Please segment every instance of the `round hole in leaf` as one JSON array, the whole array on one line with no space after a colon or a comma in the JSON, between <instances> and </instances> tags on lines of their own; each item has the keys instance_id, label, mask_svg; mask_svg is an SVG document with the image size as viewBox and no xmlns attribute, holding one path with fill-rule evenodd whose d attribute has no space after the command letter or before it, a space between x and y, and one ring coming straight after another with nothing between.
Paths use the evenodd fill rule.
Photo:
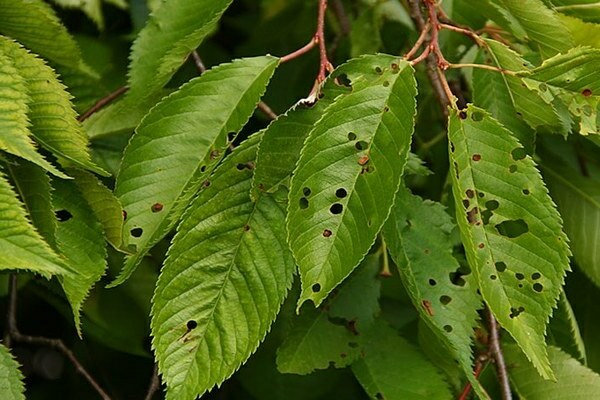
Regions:
<instances>
[{"instance_id":1,"label":"round hole in leaf","mask_svg":"<svg viewBox=\"0 0 600 400\"><path fill-rule=\"evenodd\" d=\"M432 279L429 279L428 281L429 285L434 286L437 284L436 280Z\"/></svg>"},{"instance_id":2,"label":"round hole in leaf","mask_svg":"<svg viewBox=\"0 0 600 400\"><path fill-rule=\"evenodd\" d=\"M484 116L484 114L480 112L476 111L472 113L471 117L473 121L478 122L483 120Z\"/></svg>"},{"instance_id":3,"label":"round hole in leaf","mask_svg":"<svg viewBox=\"0 0 600 400\"><path fill-rule=\"evenodd\" d=\"M453 327L450 325L445 325L443 328L446 332L451 333L453 331Z\"/></svg>"},{"instance_id":4,"label":"round hole in leaf","mask_svg":"<svg viewBox=\"0 0 600 400\"><path fill-rule=\"evenodd\" d=\"M534 283L533 286L534 291L538 292L539 293L543 291L543 285L540 283Z\"/></svg>"},{"instance_id":5,"label":"round hole in leaf","mask_svg":"<svg viewBox=\"0 0 600 400\"><path fill-rule=\"evenodd\" d=\"M440 302L444 305L448 305L452 300L451 296L443 295L440 298Z\"/></svg>"},{"instance_id":6,"label":"round hole in leaf","mask_svg":"<svg viewBox=\"0 0 600 400\"><path fill-rule=\"evenodd\" d=\"M470 205L470 201L467 199L463 199L462 201L464 208L468 208Z\"/></svg>"},{"instance_id":7,"label":"round hole in leaf","mask_svg":"<svg viewBox=\"0 0 600 400\"><path fill-rule=\"evenodd\" d=\"M503 236L510 238L516 238L528 232L529 228L526 222L522 219L516 220L508 220L494 226L498 232Z\"/></svg>"},{"instance_id":8,"label":"round hole in leaf","mask_svg":"<svg viewBox=\"0 0 600 400\"><path fill-rule=\"evenodd\" d=\"M314 293L316 293L320 292L321 288L321 285L319 283L315 283L311 288Z\"/></svg>"},{"instance_id":9,"label":"round hole in leaf","mask_svg":"<svg viewBox=\"0 0 600 400\"><path fill-rule=\"evenodd\" d=\"M303 193L306 197L310 196L312 192L310 188L306 187L303 188Z\"/></svg>"},{"instance_id":10,"label":"round hole in leaf","mask_svg":"<svg viewBox=\"0 0 600 400\"><path fill-rule=\"evenodd\" d=\"M496 280L497 278L497 276L492 274L491 276L490 274L490 279L492 280Z\"/></svg>"},{"instance_id":11,"label":"round hole in leaf","mask_svg":"<svg viewBox=\"0 0 600 400\"><path fill-rule=\"evenodd\" d=\"M364 150L368 148L368 143L364 141L359 141L355 144L355 148L358 150Z\"/></svg>"},{"instance_id":12,"label":"round hole in leaf","mask_svg":"<svg viewBox=\"0 0 600 400\"><path fill-rule=\"evenodd\" d=\"M189 320L186 325L188 330L190 330L190 331L196 328L198 324L197 323L195 320Z\"/></svg>"},{"instance_id":13,"label":"round hole in leaf","mask_svg":"<svg viewBox=\"0 0 600 400\"><path fill-rule=\"evenodd\" d=\"M487 209L493 211L499 208L499 202L495 200L490 200L486 202L485 205Z\"/></svg>"},{"instance_id":14,"label":"round hole in leaf","mask_svg":"<svg viewBox=\"0 0 600 400\"><path fill-rule=\"evenodd\" d=\"M528 189L523 189L522 191L524 195L528 195L530 194L530 190Z\"/></svg>"},{"instance_id":15,"label":"round hole in leaf","mask_svg":"<svg viewBox=\"0 0 600 400\"><path fill-rule=\"evenodd\" d=\"M541 278L541 274L538 272L536 272L531 275L532 280L537 280Z\"/></svg>"},{"instance_id":16,"label":"round hole in leaf","mask_svg":"<svg viewBox=\"0 0 600 400\"><path fill-rule=\"evenodd\" d=\"M143 232L143 229L138 227L130 230L131 237L132 236L138 238L142 236Z\"/></svg>"},{"instance_id":17,"label":"round hole in leaf","mask_svg":"<svg viewBox=\"0 0 600 400\"><path fill-rule=\"evenodd\" d=\"M65 222L71 219L73 216L69 211L65 209L61 209L56 211L55 212L56 219L60 222Z\"/></svg>"},{"instance_id":18,"label":"round hole in leaf","mask_svg":"<svg viewBox=\"0 0 600 400\"><path fill-rule=\"evenodd\" d=\"M378 66L376 67L375 68L375 72L378 74L382 74L383 72L382 68Z\"/></svg>"},{"instance_id":19,"label":"round hole in leaf","mask_svg":"<svg viewBox=\"0 0 600 400\"><path fill-rule=\"evenodd\" d=\"M357 135L353 132L349 132L348 135L348 140L353 141L357 139Z\"/></svg>"},{"instance_id":20,"label":"round hole in leaf","mask_svg":"<svg viewBox=\"0 0 600 400\"><path fill-rule=\"evenodd\" d=\"M516 273L515 275L516 279L521 280L523 280L525 278L524 274L520 273Z\"/></svg>"},{"instance_id":21,"label":"round hole in leaf","mask_svg":"<svg viewBox=\"0 0 600 400\"><path fill-rule=\"evenodd\" d=\"M346 197L347 195L347 191L343 188L338 188L335 193L336 197L341 199Z\"/></svg>"},{"instance_id":22,"label":"round hole in leaf","mask_svg":"<svg viewBox=\"0 0 600 400\"><path fill-rule=\"evenodd\" d=\"M206 165L202 165L200 168L200 172L204 173L205 172L207 168Z\"/></svg>"},{"instance_id":23,"label":"round hole in leaf","mask_svg":"<svg viewBox=\"0 0 600 400\"><path fill-rule=\"evenodd\" d=\"M309 202L307 198L305 197L301 197L299 201L299 205L300 209L307 209L309 206Z\"/></svg>"},{"instance_id":24,"label":"round hole in leaf","mask_svg":"<svg viewBox=\"0 0 600 400\"><path fill-rule=\"evenodd\" d=\"M521 160L525 158L527 154L525 149L521 147L519 148L515 148L511 153L513 160L517 161Z\"/></svg>"},{"instance_id":25,"label":"round hole in leaf","mask_svg":"<svg viewBox=\"0 0 600 400\"><path fill-rule=\"evenodd\" d=\"M342 86L350 88L351 86L351 81L345 73L343 73L335 77L334 81L338 86Z\"/></svg>"},{"instance_id":26,"label":"round hole in leaf","mask_svg":"<svg viewBox=\"0 0 600 400\"><path fill-rule=\"evenodd\" d=\"M499 272L504 272L506 270L507 266L504 262L500 261L499 261L495 263L496 270Z\"/></svg>"},{"instance_id":27,"label":"round hole in leaf","mask_svg":"<svg viewBox=\"0 0 600 400\"><path fill-rule=\"evenodd\" d=\"M334 203L330 208L330 212L335 215L342 213L343 209L343 205L339 203Z\"/></svg>"},{"instance_id":28,"label":"round hole in leaf","mask_svg":"<svg viewBox=\"0 0 600 400\"><path fill-rule=\"evenodd\" d=\"M467 113L468 112L463 111L459 112L459 118L464 120L467 119L468 115Z\"/></svg>"}]
</instances>

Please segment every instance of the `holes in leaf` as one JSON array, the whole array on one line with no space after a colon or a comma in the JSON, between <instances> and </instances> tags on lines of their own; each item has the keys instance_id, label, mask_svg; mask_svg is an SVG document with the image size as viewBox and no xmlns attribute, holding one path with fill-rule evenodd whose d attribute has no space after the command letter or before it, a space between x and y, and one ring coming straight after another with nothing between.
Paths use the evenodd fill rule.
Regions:
<instances>
[{"instance_id":1,"label":"holes in leaf","mask_svg":"<svg viewBox=\"0 0 600 400\"><path fill-rule=\"evenodd\" d=\"M357 135L353 132L349 132L348 135L348 139L349 141L353 141L357 139Z\"/></svg>"},{"instance_id":2,"label":"holes in leaf","mask_svg":"<svg viewBox=\"0 0 600 400\"><path fill-rule=\"evenodd\" d=\"M486 208L491 211L497 210L499 206L499 202L495 200L490 200L485 203Z\"/></svg>"},{"instance_id":3,"label":"holes in leaf","mask_svg":"<svg viewBox=\"0 0 600 400\"><path fill-rule=\"evenodd\" d=\"M202 187L204 188L208 188L211 184L212 183L208 180L207 180L203 182Z\"/></svg>"},{"instance_id":4,"label":"holes in leaf","mask_svg":"<svg viewBox=\"0 0 600 400\"><path fill-rule=\"evenodd\" d=\"M378 66L376 67L375 68L375 72L378 74L382 74L383 72L382 68Z\"/></svg>"},{"instance_id":5,"label":"holes in leaf","mask_svg":"<svg viewBox=\"0 0 600 400\"><path fill-rule=\"evenodd\" d=\"M243 228L245 232L251 231L249 230L251 229L250 225L247 224L243 226L245 227Z\"/></svg>"},{"instance_id":6,"label":"holes in leaf","mask_svg":"<svg viewBox=\"0 0 600 400\"><path fill-rule=\"evenodd\" d=\"M205 172L207 168L206 165L202 165L200 168L200 172L203 173Z\"/></svg>"},{"instance_id":7,"label":"holes in leaf","mask_svg":"<svg viewBox=\"0 0 600 400\"><path fill-rule=\"evenodd\" d=\"M361 171L362 176L363 175L365 174L374 172L375 170L374 166L370 165L366 166L364 166Z\"/></svg>"},{"instance_id":8,"label":"holes in leaf","mask_svg":"<svg viewBox=\"0 0 600 400\"><path fill-rule=\"evenodd\" d=\"M138 238L142 236L143 232L143 229L138 227L139 228L134 228L130 230L131 237L132 236Z\"/></svg>"},{"instance_id":9,"label":"holes in leaf","mask_svg":"<svg viewBox=\"0 0 600 400\"><path fill-rule=\"evenodd\" d=\"M504 262L500 261L495 263L495 267L498 272L504 272L506 270L507 266Z\"/></svg>"},{"instance_id":10,"label":"holes in leaf","mask_svg":"<svg viewBox=\"0 0 600 400\"><path fill-rule=\"evenodd\" d=\"M234 131L227 133L228 141L233 141L236 135L236 132L232 132Z\"/></svg>"},{"instance_id":11,"label":"holes in leaf","mask_svg":"<svg viewBox=\"0 0 600 400\"><path fill-rule=\"evenodd\" d=\"M497 276L492 274L491 276L490 274L490 279L492 280L496 280L497 278Z\"/></svg>"},{"instance_id":12,"label":"holes in leaf","mask_svg":"<svg viewBox=\"0 0 600 400\"><path fill-rule=\"evenodd\" d=\"M533 290L539 293L541 293L543 290L543 285L540 283L534 283L533 286Z\"/></svg>"},{"instance_id":13,"label":"holes in leaf","mask_svg":"<svg viewBox=\"0 0 600 400\"><path fill-rule=\"evenodd\" d=\"M475 194L475 192L471 189L467 189L465 192L466 196L471 199L474 198Z\"/></svg>"},{"instance_id":14,"label":"holes in leaf","mask_svg":"<svg viewBox=\"0 0 600 400\"><path fill-rule=\"evenodd\" d=\"M65 209L61 209L56 211L55 212L56 219L60 222L65 222L71 219L73 216L69 211Z\"/></svg>"},{"instance_id":15,"label":"holes in leaf","mask_svg":"<svg viewBox=\"0 0 600 400\"><path fill-rule=\"evenodd\" d=\"M445 325L443 328L446 332L451 333L453 331L453 327L450 325Z\"/></svg>"},{"instance_id":16,"label":"holes in leaf","mask_svg":"<svg viewBox=\"0 0 600 400\"><path fill-rule=\"evenodd\" d=\"M536 272L531 275L532 280L537 280L541 278L541 274L538 272Z\"/></svg>"},{"instance_id":17,"label":"holes in leaf","mask_svg":"<svg viewBox=\"0 0 600 400\"><path fill-rule=\"evenodd\" d=\"M518 309L512 306L510 310L511 312L509 316L511 318L515 318L525 311L524 307L520 306Z\"/></svg>"},{"instance_id":18,"label":"holes in leaf","mask_svg":"<svg viewBox=\"0 0 600 400\"><path fill-rule=\"evenodd\" d=\"M493 212L488 209L486 209L481 213L482 219L483 224L485 225L489 224L489 221L492 216L493 216Z\"/></svg>"},{"instance_id":19,"label":"holes in leaf","mask_svg":"<svg viewBox=\"0 0 600 400\"><path fill-rule=\"evenodd\" d=\"M303 191L304 196L306 196L306 197L310 196L312 192L310 188L306 187L304 187L302 191Z\"/></svg>"},{"instance_id":20,"label":"holes in leaf","mask_svg":"<svg viewBox=\"0 0 600 400\"><path fill-rule=\"evenodd\" d=\"M479 154L475 154L472 156L472 160L476 162L480 161L481 159L481 155Z\"/></svg>"},{"instance_id":21,"label":"holes in leaf","mask_svg":"<svg viewBox=\"0 0 600 400\"><path fill-rule=\"evenodd\" d=\"M522 148L515 148L511 153L513 160L517 161L521 160L525 158L527 153L525 149L521 147Z\"/></svg>"},{"instance_id":22,"label":"holes in leaf","mask_svg":"<svg viewBox=\"0 0 600 400\"><path fill-rule=\"evenodd\" d=\"M336 190L335 194L337 198L341 199L346 197L347 196L347 192L344 188L340 188Z\"/></svg>"},{"instance_id":23,"label":"holes in leaf","mask_svg":"<svg viewBox=\"0 0 600 400\"><path fill-rule=\"evenodd\" d=\"M195 320L189 320L188 322L187 320L186 326L188 330L189 331L190 331L196 328L198 324L197 323Z\"/></svg>"},{"instance_id":24,"label":"holes in leaf","mask_svg":"<svg viewBox=\"0 0 600 400\"><path fill-rule=\"evenodd\" d=\"M485 197L485 193L483 192L478 192L478 196L481 198Z\"/></svg>"},{"instance_id":25,"label":"holes in leaf","mask_svg":"<svg viewBox=\"0 0 600 400\"><path fill-rule=\"evenodd\" d=\"M220 152L217 150L212 150L210 154L210 159L213 160L217 159L220 155Z\"/></svg>"},{"instance_id":26,"label":"holes in leaf","mask_svg":"<svg viewBox=\"0 0 600 400\"><path fill-rule=\"evenodd\" d=\"M330 212L335 215L337 215L343 212L343 205L339 203L334 203L330 208Z\"/></svg>"},{"instance_id":27,"label":"holes in leaf","mask_svg":"<svg viewBox=\"0 0 600 400\"><path fill-rule=\"evenodd\" d=\"M159 212L163 210L163 204L159 203L156 203L151 206L151 210L154 214L155 213Z\"/></svg>"},{"instance_id":28,"label":"holes in leaf","mask_svg":"<svg viewBox=\"0 0 600 400\"><path fill-rule=\"evenodd\" d=\"M360 151L360 150L364 150L368 148L368 143L364 141L359 141L355 144L355 148Z\"/></svg>"},{"instance_id":29,"label":"holes in leaf","mask_svg":"<svg viewBox=\"0 0 600 400\"><path fill-rule=\"evenodd\" d=\"M523 280L525 278L524 274L520 273L515 273L515 275L516 279L521 280Z\"/></svg>"},{"instance_id":30,"label":"holes in leaf","mask_svg":"<svg viewBox=\"0 0 600 400\"><path fill-rule=\"evenodd\" d=\"M342 73L335 78L334 81L338 86L343 86L349 88L351 88L351 81L345 73Z\"/></svg>"},{"instance_id":31,"label":"holes in leaf","mask_svg":"<svg viewBox=\"0 0 600 400\"><path fill-rule=\"evenodd\" d=\"M455 146L453 142L450 142L450 149L453 154L455 151Z\"/></svg>"},{"instance_id":32,"label":"holes in leaf","mask_svg":"<svg viewBox=\"0 0 600 400\"><path fill-rule=\"evenodd\" d=\"M449 278L451 283L457 286L464 287L466 283L466 282L463 277L463 276L467 275L462 273L461 273L460 269L458 270L449 274Z\"/></svg>"},{"instance_id":33,"label":"holes in leaf","mask_svg":"<svg viewBox=\"0 0 600 400\"><path fill-rule=\"evenodd\" d=\"M500 235L510 238L516 238L528 232L529 228L526 222L522 218L517 220L508 220L494 226Z\"/></svg>"},{"instance_id":34,"label":"holes in leaf","mask_svg":"<svg viewBox=\"0 0 600 400\"><path fill-rule=\"evenodd\" d=\"M430 286L434 286L438 284L437 283L436 280L432 279L429 279L428 282Z\"/></svg>"},{"instance_id":35,"label":"holes in leaf","mask_svg":"<svg viewBox=\"0 0 600 400\"><path fill-rule=\"evenodd\" d=\"M590 97L592 94L592 90L588 88L586 88L582 91L582 95L586 97Z\"/></svg>"},{"instance_id":36,"label":"holes in leaf","mask_svg":"<svg viewBox=\"0 0 600 400\"><path fill-rule=\"evenodd\" d=\"M524 195L529 195L530 193L531 192L527 189L523 189L522 191Z\"/></svg>"},{"instance_id":37,"label":"holes in leaf","mask_svg":"<svg viewBox=\"0 0 600 400\"><path fill-rule=\"evenodd\" d=\"M321 285L318 283L314 283L316 284L312 285L311 290L312 288L313 293L317 293L320 292L321 288Z\"/></svg>"},{"instance_id":38,"label":"holes in leaf","mask_svg":"<svg viewBox=\"0 0 600 400\"><path fill-rule=\"evenodd\" d=\"M307 198L305 197L301 197L299 201L299 205L300 209L307 209L309 206L309 202Z\"/></svg>"},{"instance_id":39,"label":"holes in leaf","mask_svg":"<svg viewBox=\"0 0 600 400\"><path fill-rule=\"evenodd\" d=\"M246 163L240 163L236 165L236 168L241 171L246 170L244 169L253 170L255 166L253 162L248 162Z\"/></svg>"},{"instance_id":40,"label":"holes in leaf","mask_svg":"<svg viewBox=\"0 0 600 400\"><path fill-rule=\"evenodd\" d=\"M123 221L124 220L128 219L127 218L127 213L124 209L122 212Z\"/></svg>"},{"instance_id":41,"label":"holes in leaf","mask_svg":"<svg viewBox=\"0 0 600 400\"><path fill-rule=\"evenodd\" d=\"M474 207L474 208L470 210L466 213L469 224L475 224L477 221L477 215L479 211L478 207Z\"/></svg>"},{"instance_id":42,"label":"holes in leaf","mask_svg":"<svg viewBox=\"0 0 600 400\"><path fill-rule=\"evenodd\" d=\"M448 305L452 300L451 296L443 295L440 297L440 303L442 303L444 305Z\"/></svg>"},{"instance_id":43,"label":"holes in leaf","mask_svg":"<svg viewBox=\"0 0 600 400\"><path fill-rule=\"evenodd\" d=\"M390 110L388 106L385 106L383 110L383 112L389 112L389 110Z\"/></svg>"},{"instance_id":44,"label":"holes in leaf","mask_svg":"<svg viewBox=\"0 0 600 400\"><path fill-rule=\"evenodd\" d=\"M324 230L322 235L327 238L332 236L332 231L328 229L326 229Z\"/></svg>"},{"instance_id":45,"label":"holes in leaf","mask_svg":"<svg viewBox=\"0 0 600 400\"><path fill-rule=\"evenodd\" d=\"M464 120L467 119L467 112L463 111L462 111L460 112L459 113L459 118Z\"/></svg>"},{"instance_id":46,"label":"holes in leaf","mask_svg":"<svg viewBox=\"0 0 600 400\"><path fill-rule=\"evenodd\" d=\"M512 164L511 166L510 164L509 171L511 173L515 173L518 169L517 165Z\"/></svg>"},{"instance_id":47,"label":"holes in leaf","mask_svg":"<svg viewBox=\"0 0 600 400\"><path fill-rule=\"evenodd\" d=\"M467 199L463 199L462 202L464 207L467 208L470 206L470 201Z\"/></svg>"},{"instance_id":48,"label":"holes in leaf","mask_svg":"<svg viewBox=\"0 0 600 400\"><path fill-rule=\"evenodd\" d=\"M485 246L485 244L483 243L479 243L478 246L479 249L483 249Z\"/></svg>"},{"instance_id":49,"label":"holes in leaf","mask_svg":"<svg viewBox=\"0 0 600 400\"><path fill-rule=\"evenodd\" d=\"M383 86L386 87L388 87L390 85L389 80L388 82L387 80L383 82Z\"/></svg>"},{"instance_id":50,"label":"holes in leaf","mask_svg":"<svg viewBox=\"0 0 600 400\"><path fill-rule=\"evenodd\" d=\"M480 112L476 111L472 113L471 117L473 121L478 122L483 120L484 116L484 114Z\"/></svg>"}]
</instances>

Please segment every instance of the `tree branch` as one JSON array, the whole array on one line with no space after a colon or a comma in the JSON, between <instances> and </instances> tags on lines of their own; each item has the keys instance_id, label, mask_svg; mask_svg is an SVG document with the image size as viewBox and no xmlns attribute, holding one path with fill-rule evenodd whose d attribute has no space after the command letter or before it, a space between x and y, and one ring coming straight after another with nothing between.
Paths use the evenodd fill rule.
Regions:
<instances>
[{"instance_id":1,"label":"tree branch","mask_svg":"<svg viewBox=\"0 0 600 400\"><path fill-rule=\"evenodd\" d=\"M478 379L483 370L486 368L490 360L488 355L483 354L477 357L473 373L475 379ZM466 400L471 392L472 386L471 382L467 382L461 393L458 398L458 400Z\"/></svg>"},{"instance_id":2,"label":"tree branch","mask_svg":"<svg viewBox=\"0 0 600 400\"><path fill-rule=\"evenodd\" d=\"M95 103L91 108L78 117L78 122L83 122L101 109L119 97L129 90L129 86L122 86L113 92L109 94Z\"/></svg>"},{"instance_id":3,"label":"tree branch","mask_svg":"<svg viewBox=\"0 0 600 400\"><path fill-rule=\"evenodd\" d=\"M23 335L18 329L16 322L17 284L17 278L16 274L11 274L9 278L9 301L7 317L7 324L8 336L15 342L48 347L52 348L60 352L68 358L76 369L89 383L100 396L104 400L112 400L109 396L86 370L71 350L64 344L62 340L36 336Z\"/></svg>"},{"instance_id":4,"label":"tree branch","mask_svg":"<svg viewBox=\"0 0 600 400\"><path fill-rule=\"evenodd\" d=\"M158 368L157 364L155 364L153 370L152 376L149 387L148 388L147 393L144 399L147 400L152 400L153 397L160 387L160 380L158 374Z\"/></svg>"},{"instance_id":5,"label":"tree branch","mask_svg":"<svg viewBox=\"0 0 600 400\"><path fill-rule=\"evenodd\" d=\"M499 335L499 328L496 320L489 308L486 305L486 311L490 333L489 342L490 356L494 358L498 379L500 384L502 396L502 400L512 400L512 394L507 370L503 354L501 349Z\"/></svg>"}]
</instances>

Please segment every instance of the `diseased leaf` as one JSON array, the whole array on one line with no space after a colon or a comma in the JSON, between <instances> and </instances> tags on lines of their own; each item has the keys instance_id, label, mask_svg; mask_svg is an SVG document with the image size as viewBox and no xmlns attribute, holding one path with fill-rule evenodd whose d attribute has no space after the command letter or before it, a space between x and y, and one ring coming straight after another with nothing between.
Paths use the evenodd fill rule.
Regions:
<instances>
[{"instance_id":1,"label":"diseased leaf","mask_svg":"<svg viewBox=\"0 0 600 400\"><path fill-rule=\"evenodd\" d=\"M582 21L581 19L567 16L560 16L561 20L572 36L576 46L588 46L596 48L600 48L600 25L596 23L597 24ZM599 20L600 22L600 2L597 3Z\"/></svg>"},{"instance_id":2,"label":"diseased leaf","mask_svg":"<svg viewBox=\"0 0 600 400\"><path fill-rule=\"evenodd\" d=\"M13 60L14 66L23 78L28 96L28 117L31 123L31 132L39 144L53 153L56 157L63 158L82 168L88 169L100 174L107 175L107 173L93 163L89 154L87 138L76 119L76 115L65 87L61 84L53 70L40 59L28 52L18 44L6 38L0 37L0 52Z\"/></svg>"},{"instance_id":3,"label":"diseased leaf","mask_svg":"<svg viewBox=\"0 0 600 400\"><path fill-rule=\"evenodd\" d=\"M544 338L547 323L561 291L566 270L569 270L567 238L562 231L562 221L548 193L535 164L512 134L484 110L471 105L464 111L451 110L449 122L450 158L453 166L451 171L457 219L469 264L474 272L483 298L499 322L514 338L543 377L552 378L553 374L548 361Z\"/></svg>"},{"instance_id":4,"label":"diseased leaf","mask_svg":"<svg viewBox=\"0 0 600 400\"><path fill-rule=\"evenodd\" d=\"M30 50L55 63L72 67L77 69L81 62L81 54L75 41L56 15L50 6L41 0L0 0L0 34L9 36L24 45Z\"/></svg>"},{"instance_id":5,"label":"diseased leaf","mask_svg":"<svg viewBox=\"0 0 600 400\"><path fill-rule=\"evenodd\" d=\"M360 356L363 335L371 326L379 309L378 301L380 290L380 283L377 277L380 267L380 255L369 255L357 269L341 287L337 293L329 298L324 306L318 309L311 307L303 309L299 316L293 320L289 333L277 351L277 367L281 373L308 374L316 370L326 369L332 364L339 369L349 365ZM360 297L362 301L355 301Z\"/></svg>"},{"instance_id":6,"label":"diseased leaf","mask_svg":"<svg viewBox=\"0 0 600 400\"><path fill-rule=\"evenodd\" d=\"M511 345L505 345L503 349L508 364L513 366L509 371L511 381L520 398L529 400L588 399L596 398L600 390L600 376L584 366L556 347L548 346L549 358L556 377L555 382L542 379L522 355L517 346Z\"/></svg>"},{"instance_id":7,"label":"diseased leaf","mask_svg":"<svg viewBox=\"0 0 600 400\"><path fill-rule=\"evenodd\" d=\"M61 275L70 273L65 265L64 260L59 257L42 238L38 232L33 228L27 219L22 204L18 201L15 193L6 179L4 173L0 173L0 253L4 255L0 260L0 270L11 270L18 269L29 270L48 278L53 275Z\"/></svg>"},{"instance_id":8,"label":"diseased leaf","mask_svg":"<svg viewBox=\"0 0 600 400\"><path fill-rule=\"evenodd\" d=\"M553 6L553 9L561 13L574 16L582 19L586 21L596 22L600 22L600 3L596 0L550 0Z\"/></svg>"},{"instance_id":9,"label":"diseased leaf","mask_svg":"<svg viewBox=\"0 0 600 400\"><path fill-rule=\"evenodd\" d=\"M455 358L482 398L488 397L476 379L472 378L472 340L478 317L477 311L481 304L481 299L477 293L477 283L471 271L461 266L452 254L453 248L451 232L456 228L450 217L439 203L424 201L403 188L398 193L395 204L389 219L384 228L385 238L392 256L398 268L405 287L421 318Z\"/></svg>"},{"instance_id":10,"label":"diseased leaf","mask_svg":"<svg viewBox=\"0 0 600 400\"><path fill-rule=\"evenodd\" d=\"M6 347L0 342L0 397L4 400L25 400L24 392L25 390L23 382L24 377L19 369L19 365Z\"/></svg>"},{"instance_id":11,"label":"diseased leaf","mask_svg":"<svg viewBox=\"0 0 600 400\"><path fill-rule=\"evenodd\" d=\"M379 73L375 80L367 76L352 83L352 92L339 98L329 107L309 135L292 179L287 222L288 240L299 267L302 283L302 293L297 306L309 299L317 306L359 263L369 250L388 215L400 182L410 145L414 122L416 90L412 67L406 62L384 55L365 57L370 63L369 68Z\"/></svg>"},{"instance_id":12,"label":"diseased leaf","mask_svg":"<svg viewBox=\"0 0 600 400\"><path fill-rule=\"evenodd\" d=\"M52 173L63 178L67 178L66 175L57 169L39 154L34 143L30 137L30 123L27 114L29 111L28 103L31 102L26 89L26 82L18 72L12 61L2 52L0 55L0 126L2 129L2 135L0 135L0 149L8 153L18 156L38 165Z\"/></svg>"},{"instance_id":13,"label":"diseased leaf","mask_svg":"<svg viewBox=\"0 0 600 400\"><path fill-rule=\"evenodd\" d=\"M124 269L112 285L120 284L128 278L146 252L174 227L191 198L200 187L222 158L230 142L249 119L279 62L277 58L265 56L238 60L218 67L193 80L158 104L143 120L126 149L116 183L115 193L121 202L126 215L123 236L124 249L136 253L127 259Z\"/></svg>"},{"instance_id":14,"label":"diseased leaf","mask_svg":"<svg viewBox=\"0 0 600 400\"><path fill-rule=\"evenodd\" d=\"M379 321L369 332L365 341L364 356L352 364L352 371L371 399L412 399L416 400L445 399L452 399L453 396L441 372L417 349L383 321Z\"/></svg>"},{"instance_id":15,"label":"diseased leaf","mask_svg":"<svg viewBox=\"0 0 600 400\"><path fill-rule=\"evenodd\" d=\"M252 168L235 168L254 161L260 136L253 136L234 151L215 173L209 186L203 189L187 211L175 237L159 279L153 300L152 321L153 346L161 373L167 386L167 399L193 399L221 383L235 372L258 347L276 316L292 282L294 263L285 241L282 196L263 195L254 203L250 198Z\"/></svg>"},{"instance_id":16,"label":"diseased leaf","mask_svg":"<svg viewBox=\"0 0 600 400\"><path fill-rule=\"evenodd\" d=\"M56 240L57 246L64 256L74 273L62 276L60 280L72 308L77 331L81 337L80 316L80 311L83 303L93 285L97 282L104 273L106 266L106 250L102 226L73 181L65 181L53 180L54 190L52 194L53 205L58 222L56 230Z\"/></svg>"}]
</instances>

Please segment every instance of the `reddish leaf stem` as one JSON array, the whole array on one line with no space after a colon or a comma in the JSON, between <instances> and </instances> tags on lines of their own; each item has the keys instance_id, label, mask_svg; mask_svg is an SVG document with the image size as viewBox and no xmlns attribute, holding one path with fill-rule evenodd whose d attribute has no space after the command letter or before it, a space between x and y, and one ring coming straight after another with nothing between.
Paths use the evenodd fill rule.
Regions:
<instances>
[{"instance_id":1,"label":"reddish leaf stem","mask_svg":"<svg viewBox=\"0 0 600 400\"><path fill-rule=\"evenodd\" d=\"M478 379L481 373L487 366L490 360L488 356L484 354L477 357L473 373L475 379ZM466 400L468 397L472 389L472 384L469 382L467 382L457 400Z\"/></svg>"},{"instance_id":2,"label":"reddish leaf stem","mask_svg":"<svg viewBox=\"0 0 600 400\"><path fill-rule=\"evenodd\" d=\"M489 330L489 346L490 354L493 358L495 362L496 370L501 390L501 394L502 400L512 400L512 394L506 365L500 344L499 331L499 327L494 316L488 307L486 307Z\"/></svg>"},{"instance_id":3,"label":"reddish leaf stem","mask_svg":"<svg viewBox=\"0 0 600 400\"><path fill-rule=\"evenodd\" d=\"M101 109L119 97L129 90L129 86L122 86L113 92L109 94L95 103L91 108L78 117L78 122L83 122Z\"/></svg>"}]
</instances>

